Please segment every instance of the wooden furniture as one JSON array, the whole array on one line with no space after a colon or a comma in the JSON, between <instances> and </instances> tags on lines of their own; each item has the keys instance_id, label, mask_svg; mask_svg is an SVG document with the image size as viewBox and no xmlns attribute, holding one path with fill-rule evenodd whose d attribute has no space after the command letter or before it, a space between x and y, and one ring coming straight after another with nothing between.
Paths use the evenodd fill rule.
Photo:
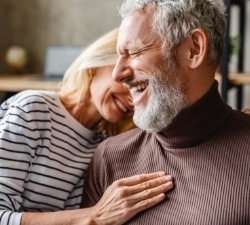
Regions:
<instances>
[{"instance_id":1,"label":"wooden furniture","mask_svg":"<svg viewBox=\"0 0 250 225\"><path fill-rule=\"evenodd\" d=\"M4 74L0 75L0 91L7 92L18 92L24 90L30 89L41 90L51 90L58 91L59 89L59 82L57 81L50 81L44 80L42 79L42 75L38 74L22 74L18 75Z\"/></svg>"},{"instance_id":2,"label":"wooden furniture","mask_svg":"<svg viewBox=\"0 0 250 225\"><path fill-rule=\"evenodd\" d=\"M250 84L249 79L250 73L244 73L244 64L243 66L244 58L244 54L245 32L245 14L246 16L245 7L245 2L248 0L224 0L226 7L226 13L228 16L227 27L226 32L225 43L225 47L222 59L222 69L221 67L222 79L221 81L222 85L222 89L221 93L223 98L226 103L227 101L227 94L229 89L232 88L236 88L237 90L237 100L236 104L238 109L242 109L243 95L243 85L248 85ZM236 5L239 9L239 30L238 32L241 39L240 49L238 55L238 73L230 74L228 70L229 48L229 44L230 36L229 38L230 24L230 9L232 5Z\"/></svg>"},{"instance_id":3,"label":"wooden furniture","mask_svg":"<svg viewBox=\"0 0 250 225\"><path fill-rule=\"evenodd\" d=\"M229 83L235 87L238 86L246 85L250 85L250 73L229 73L227 77ZM217 79L220 84L222 81L222 77L220 73L217 73L216 76L216 81Z\"/></svg>"},{"instance_id":4,"label":"wooden furniture","mask_svg":"<svg viewBox=\"0 0 250 225\"><path fill-rule=\"evenodd\" d=\"M235 86L250 85L250 73L232 73L229 75L229 79L230 83L234 85Z\"/></svg>"}]
</instances>

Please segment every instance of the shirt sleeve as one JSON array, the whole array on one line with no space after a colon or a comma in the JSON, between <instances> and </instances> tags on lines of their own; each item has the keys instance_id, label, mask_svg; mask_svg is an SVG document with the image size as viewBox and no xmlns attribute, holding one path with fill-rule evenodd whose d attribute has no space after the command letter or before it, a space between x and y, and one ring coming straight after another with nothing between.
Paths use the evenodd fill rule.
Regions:
<instances>
[{"instance_id":1,"label":"shirt sleeve","mask_svg":"<svg viewBox=\"0 0 250 225\"><path fill-rule=\"evenodd\" d=\"M22 212L23 193L27 179L29 175L29 169L32 165L33 160L35 156L35 151L40 144L40 140L35 121L32 119L31 114L28 109L19 104L10 104L5 102L1 105L0 116L0 225L19 225L21 220Z\"/></svg>"}]
</instances>

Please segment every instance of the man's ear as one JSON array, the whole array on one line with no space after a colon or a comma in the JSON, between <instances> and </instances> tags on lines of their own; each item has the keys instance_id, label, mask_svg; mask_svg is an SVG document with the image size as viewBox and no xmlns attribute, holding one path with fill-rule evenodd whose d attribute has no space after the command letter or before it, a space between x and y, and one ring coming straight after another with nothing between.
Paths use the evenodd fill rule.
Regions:
<instances>
[{"instance_id":1,"label":"man's ear","mask_svg":"<svg viewBox=\"0 0 250 225\"><path fill-rule=\"evenodd\" d=\"M201 29L194 29L190 34L188 44L189 42L188 52L188 56L187 54L188 60L188 67L194 69L200 66L204 61L207 54L208 48L208 39L206 33Z\"/></svg>"}]
</instances>

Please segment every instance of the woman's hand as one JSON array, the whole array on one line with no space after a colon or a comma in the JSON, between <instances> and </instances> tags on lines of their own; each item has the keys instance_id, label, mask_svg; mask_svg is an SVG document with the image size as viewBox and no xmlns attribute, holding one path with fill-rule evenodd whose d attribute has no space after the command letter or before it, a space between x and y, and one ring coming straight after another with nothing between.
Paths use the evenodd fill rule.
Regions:
<instances>
[{"instance_id":1,"label":"woman's hand","mask_svg":"<svg viewBox=\"0 0 250 225\"><path fill-rule=\"evenodd\" d=\"M242 112L250 116L250 108L246 108L242 110Z\"/></svg>"},{"instance_id":2,"label":"woman's hand","mask_svg":"<svg viewBox=\"0 0 250 225\"><path fill-rule=\"evenodd\" d=\"M138 175L127 178L122 179L115 181L112 185L108 187L103 196L97 204L93 207L89 208L92 220L94 221L94 224L103 225L109 225L107 224L118 225L123 224L134 216L138 213L155 205L164 200L166 196L165 193L166 192L173 188L173 178L163 172L159 172L155 173Z\"/></svg>"}]
</instances>

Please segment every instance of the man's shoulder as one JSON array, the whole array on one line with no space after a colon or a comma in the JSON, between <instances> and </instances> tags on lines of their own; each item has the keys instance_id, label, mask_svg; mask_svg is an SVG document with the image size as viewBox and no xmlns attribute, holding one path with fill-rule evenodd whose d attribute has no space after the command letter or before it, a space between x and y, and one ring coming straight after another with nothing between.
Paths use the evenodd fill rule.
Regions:
<instances>
[{"instance_id":1,"label":"man's shoulder","mask_svg":"<svg viewBox=\"0 0 250 225\"><path fill-rule=\"evenodd\" d=\"M233 110L234 117L233 118L233 122L237 123L239 125L237 126L242 126L248 128L250 128L250 116L242 112L237 110Z\"/></svg>"},{"instance_id":2,"label":"man's shoulder","mask_svg":"<svg viewBox=\"0 0 250 225\"><path fill-rule=\"evenodd\" d=\"M244 140L244 142L249 141L250 141L250 116L242 112L237 110L233 110L233 116L232 116L228 126L227 127L227 132L228 132L233 135L232 138L232 139L236 139L239 141Z\"/></svg>"}]
</instances>

